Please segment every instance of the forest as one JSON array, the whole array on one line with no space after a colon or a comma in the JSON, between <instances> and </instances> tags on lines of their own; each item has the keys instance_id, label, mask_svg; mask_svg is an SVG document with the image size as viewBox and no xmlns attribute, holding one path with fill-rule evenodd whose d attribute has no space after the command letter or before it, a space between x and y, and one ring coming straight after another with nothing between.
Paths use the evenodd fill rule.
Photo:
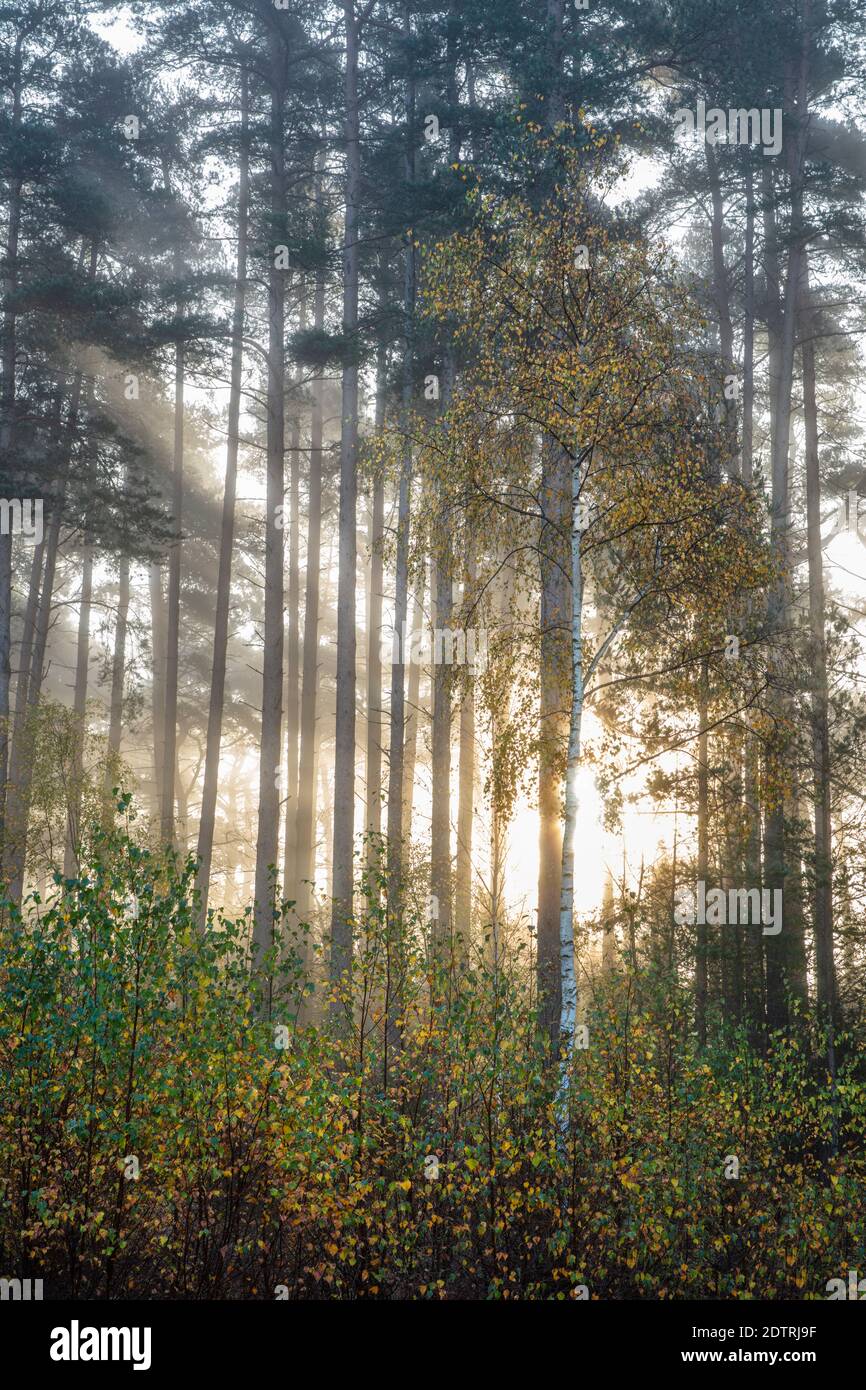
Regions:
<instances>
[{"instance_id":1,"label":"forest","mask_svg":"<svg viewBox=\"0 0 866 1390\"><path fill-rule=\"evenodd\" d=\"M16 0L0 10L0 1283L40 1279L46 1297L88 1300L801 1301L856 1298L866 1254L866 342L866 9L855 0Z\"/></svg>"}]
</instances>

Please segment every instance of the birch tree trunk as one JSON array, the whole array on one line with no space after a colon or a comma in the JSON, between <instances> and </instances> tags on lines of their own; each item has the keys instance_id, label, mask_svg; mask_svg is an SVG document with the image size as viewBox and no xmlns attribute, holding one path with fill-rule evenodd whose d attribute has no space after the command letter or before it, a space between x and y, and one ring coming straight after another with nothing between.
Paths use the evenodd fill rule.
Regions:
<instances>
[{"instance_id":1,"label":"birch tree trunk","mask_svg":"<svg viewBox=\"0 0 866 1390\"><path fill-rule=\"evenodd\" d=\"M537 987L541 1028L554 1046L558 1036L561 1010L560 971L561 872L563 849L561 750L568 735L567 693L569 689L568 621L571 599L568 583L568 540L570 483L567 458L553 440L544 440L541 497L543 520L539 542L541 579L539 756L538 791L539 825L539 871L537 901Z\"/></svg>"},{"instance_id":2,"label":"birch tree trunk","mask_svg":"<svg viewBox=\"0 0 866 1390\"><path fill-rule=\"evenodd\" d=\"M561 1099L567 1101L569 1070L576 1026L577 996L574 944L574 900L575 844L579 806L578 794L584 691L583 668L582 621L583 594L581 536L577 510L580 490L580 462L575 458L571 465L570 535L572 600L571 607L571 692L562 847L559 935L560 955L560 1014L559 1031L562 1050Z\"/></svg>"},{"instance_id":3,"label":"birch tree trunk","mask_svg":"<svg viewBox=\"0 0 866 1390\"><path fill-rule=\"evenodd\" d=\"M568 458L553 438L542 439L541 522L539 549L541 592L540 639L539 780L539 872L537 896L537 987L540 1028L556 1046L564 1006L561 993L561 946L563 841L561 751L570 725L566 707L569 686L568 619L573 597L568 593L570 506L572 483ZM552 84L548 99L548 129L552 129L565 117L562 90L564 0L547 0L549 74Z\"/></svg>"}]
</instances>

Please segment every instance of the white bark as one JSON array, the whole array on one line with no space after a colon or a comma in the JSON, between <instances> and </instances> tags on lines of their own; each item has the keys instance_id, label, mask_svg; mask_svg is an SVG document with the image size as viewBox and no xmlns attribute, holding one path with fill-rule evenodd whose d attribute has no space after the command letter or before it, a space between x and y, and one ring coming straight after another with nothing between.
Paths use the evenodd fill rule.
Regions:
<instances>
[{"instance_id":1,"label":"white bark","mask_svg":"<svg viewBox=\"0 0 866 1390\"><path fill-rule=\"evenodd\" d=\"M579 807L577 778L579 773L584 689L582 628L583 589L581 545L581 530L578 524L578 503L580 488L580 460L575 458L572 464L571 557L572 596L571 615L571 664L572 684L566 781L560 905L560 975L561 987L560 1038L562 1049L560 1101L567 1101L568 1071L576 1023L577 1003L577 987L574 954L574 927L573 922L575 858L574 845Z\"/></svg>"}]
</instances>

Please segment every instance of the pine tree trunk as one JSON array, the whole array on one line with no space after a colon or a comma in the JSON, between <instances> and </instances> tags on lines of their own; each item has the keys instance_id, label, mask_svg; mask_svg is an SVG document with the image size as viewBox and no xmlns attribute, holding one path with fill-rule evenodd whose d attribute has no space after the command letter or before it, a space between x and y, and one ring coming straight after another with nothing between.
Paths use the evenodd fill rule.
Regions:
<instances>
[{"instance_id":1,"label":"pine tree trunk","mask_svg":"<svg viewBox=\"0 0 866 1390\"><path fill-rule=\"evenodd\" d=\"M697 870L698 882L706 885L709 863L709 789L708 766L708 690L709 682L708 659L704 658L701 664L700 683L698 701L697 790L698 847ZM709 935L706 922L697 922L696 927L695 990L695 1013L696 1029L699 1045L704 1046L707 1040L708 970Z\"/></svg>"},{"instance_id":2,"label":"pine tree trunk","mask_svg":"<svg viewBox=\"0 0 866 1390\"><path fill-rule=\"evenodd\" d=\"M45 566L41 593L36 614L30 670L21 694L27 700L16 700L15 728L11 753L6 806L4 875L9 885L9 897L19 904L23 898L33 765L32 731L29 725L29 716L39 703L44 670L53 600L55 578L73 440L76 436L83 374L77 371L73 380L65 430L67 443L58 466L58 476L50 523L45 539ZM91 280L96 276L97 248L94 244L91 255Z\"/></svg>"},{"instance_id":3,"label":"pine tree trunk","mask_svg":"<svg viewBox=\"0 0 866 1390\"><path fill-rule=\"evenodd\" d=\"M0 862L1 866L5 831L6 790L9 762L10 724L12 584L12 530L7 534L0 535ZM5 451L7 445L0 446Z\"/></svg>"},{"instance_id":4,"label":"pine tree trunk","mask_svg":"<svg viewBox=\"0 0 866 1390\"><path fill-rule=\"evenodd\" d=\"M422 664L420 654L416 651L410 663L405 724L405 735L402 741L402 760L403 774L402 797L402 819L403 833L407 842L411 838L418 736L419 732ZM412 627L406 635L405 647L412 652L413 635L417 636L423 631L424 617L424 582L423 577L415 596Z\"/></svg>"},{"instance_id":5,"label":"pine tree trunk","mask_svg":"<svg viewBox=\"0 0 866 1390\"><path fill-rule=\"evenodd\" d=\"M403 841L412 828L405 819L405 798L406 774L404 754L406 735L406 656L404 640L408 614L411 489L413 458L409 427L413 402L416 286L416 252L411 231L406 234L404 246L403 329L401 425L403 441L398 498L395 580L394 652L390 676L389 767L387 816L389 917L399 923L401 911ZM408 192L411 197L415 179L415 80L411 54L411 23L409 7L405 5L403 13L403 36L407 49L408 70L405 91L406 122L405 171Z\"/></svg>"},{"instance_id":6,"label":"pine tree trunk","mask_svg":"<svg viewBox=\"0 0 866 1390\"><path fill-rule=\"evenodd\" d=\"M165 677L165 700L160 829L162 842L166 845L175 845L175 781L177 774L177 722L179 666L180 605L184 481L184 411L185 367L183 343L177 342L175 354L174 427L172 508L175 537L169 550ZM182 311L182 306L178 305L178 316Z\"/></svg>"},{"instance_id":7,"label":"pine tree trunk","mask_svg":"<svg viewBox=\"0 0 866 1390\"><path fill-rule=\"evenodd\" d=\"M317 737L316 723L318 695L322 480L323 378L319 372L312 385L306 574L305 589L297 826L297 880L293 891L301 921L308 921L312 908L311 885L315 875L316 811L316 759ZM314 327L317 335L324 330L325 286L324 270L318 269L316 276L314 311ZM316 203L320 214L322 207L321 177L317 179Z\"/></svg>"},{"instance_id":8,"label":"pine tree trunk","mask_svg":"<svg viewBox=\"0 0 866 1390\"><path fill-rule=\"evenodd\" d=\"M300 713L300 486L301 459L300 398L293 403L289 451L291 460L290 493L288 610L287 652L286 750L285 836L283 866L283 894L288 897L297 881L297 817L299 761ZM301 333L306 329L306 288L301 280L298 323ZM302 371L299 367L294 383L296 395L301 389Z\"/></svg>"},{"instance_id":9,"label":"pine tree trunk","mask_svg":"<svg viewBox=\"0 0 866 1390\"><path fill-rule=\"evenodd\" d=\"M378 470L373 485L369 540L370 551L369 600L367 618L368 633L367 668L366 823L367 832L376 838L382 831L382 668L381 649L384 567L383 549L385 488L383 475ZM387 377L387 348L381 343L377 356L376 412L375 427L377 438L384 427ZM376 863L375 846L369 846L368 863Z\"/></svg>"},{"instance_id":10,"label":"pine tree trunk","mask_svg":"<svg viewBox=\"0 0 866 1390\"><path fill-rule=\"evenodd\" d=\"M713 286L718 318L720 351L723 369L723 379L720 383L720 395L725 411L725 420L728 437L728 452L731 475L736 477L741 473L737 449L737 430L736 399L725 395L725 377L734 375L734 339L727 271L724 254L724 206L715 147L708 141L704 141L704 146L710 187L712 208L711 231L713 270Z\"/></svg>"},{"instance_id":11,"label":"pine tree trunk","mask_svg":"<svg viewBox=\"0 0 866 1390\"><path fill-rule=\"evenodd\" d=\"M834 943L831 795L831 774L825 602L820 506L820 463L814 340L815 324L810 301L807 264L804 279L804 297L807 310L801 347L806 450L807 540L809 576L810 668L812 675L812 733L814 788L814 855L815 859L814 922L817 1002L825 1019L832 1049L837 1010L837 996Z\"/></svg>"},{"instance_id":12,"label":"pine tree trunk","mask_svg":"<svg viewBox=\"0 0 866 1390\"><path fill-rule=\"evenodd\" d=\"M753 170L746 150L745 190L746 204L744 271L743 373L743 406L742 429L741 473L744 484L751 488L753 481L754 386L755 285L754 280L755 256L754 252L755 234L755 210L753 180Z\"/></svg>"},{"instance_id":13,"label":"pine tree trunk","mask_svg":"<svg viewBox=\"0 0 866 1390\"><path fill-rule=\"evenodd\" d=\"M109 767L107 771L106 796L110 797L113 790L111 780L114 775L114 766L120 756L123 727L123 712L126 665L126 650L130 596L130 561L128 555L122 554L119 559L118 572L118 600L113 657L108 741Z\"/></svg>"},{"instance_id":14,"label":"pine tree trunk","mask_svg":"<svg viewBox=\"0 0 866 1390\"><path fill-rule=\"evenodd\" d=\"M46 542L44 538L34 550L31 568L18 662L15 703L15 715L12 734L14 741L25 721L28 702L33 652L41 593L43 567L46 551Z\"/></svg>"},{"instance_id":15,"label":"pine tree trunk","mask_svg":"<svg viewBox=\"0 0 866 1390\"><path fill-rule=\"evenodd\" d=\"M755 305L755 210L753 169L747 149L745 173L746 223L745 230L743 360L742 477L746 488L753 488L754 416L755 383L754 378ZM743 807L746 830L744 860L746 884L755 888L761 884L761 817L759 792L760 780L759 770L760 750L758 736L749 728L746 732L743 745ZM763 949L760 925L746 924L743 931L743 999L744 1015L752 1037L756 1038L764 1016Z\"/></svg>"},{"instance_id":16,"label":"pine tree trunk","mask_svg":"<svg viewBox=\"0 0 866 1390\"><path fill-rule=\"evenodd\" d=\"M778 378L772 437L771 543L779 571L768 598L767 625L771 634L783 634L788 624L789 600L789 460L791 429L791 406L799 296L805 250L803 215L803 163L805 148L806 120L788 146L788 168L791 192L791 234L787 262L784 307L778 351ZM786 851L785 808L788 797L786 766L788 754L786 733L788 699L782 660L778 655L770 674L769 699L775 722L768 751L768 807L765 834L766 883L771 892L782 891L782 931L766 938L768 1024L771 1030L786 1026L788 1019L786 992L791 938L785 910ZM804 114L807 108L806 77L807 50L804 41L797 82L798 110Z\"/></svg>"},{"instance_id":17,"label":"pine tree trunk","mask_svg":"<svg viewBox=\"0 0 866 1390\"><path fill-rule=\"evenodd\" d=\"M93 550L89 544L85 544L82 571L73 709L74 719L74 747L67 810L67 829L63 870L65 878L74 878L78 872L82 799L83 762L90 649L90 633L93 573Z\"/></svg>"},{"instance_id":18,"label":"pine tree trunk","mask_svg":"<svg viewBox=\"0 0 866 1390\"><path fill-rule=\"evenodd\" d=\"M357 357L359 257L358 246L361 185L358 90L358 25L354 0L344 0L346 38L345 103L346 175L343 265L343 334L348 354L341 376L342 422L340 455L339 576L337 611L336 735L335 742L330 980L334 988L346 992L351 980L354 865L356 642L356 575L357 553L356 518L358 426L358 374ZM344 1002L335 997L334 1010L341 1010Z\"/></svg>"},{"instance_id":19,"label":"pine tree trunk","mask_svg":"<svg viewBox=\"0 0 866 1390\"><path fill-rule=\"evenodd\" d=\"M154 812L157 816L161 811L165 733L165 635L166 629L164 587L161 564L154 563L149 566L149 589L151 620L152 673L151 701L153 732L154 781Z\"/></svg>"},{"instance_id":20,"label":"pine tree trunk","mask_svg":"<svg viewBox=\"0 0 866 1390\"><path fill-rule=\"evenodd\" d=\"M16 404L17 312L14 301L18 278L18 255L21 223L23 178L10 178L3 283L3 312L0 321L0 365L2 372L0 383L0 465L14 456L14 420ZM10 760L12 581L12 537L11 528L8 534L0 535L0 867L5 836L7 781ZM23 35L19 28L12 61L12 98L9 122L9 136L14 141L20 128L22 108L22 69Z\"/></svg>"},{"instance_id":21,"label":"pine tree trunk","mask_svg":"<svg viewBox=\"0 0 866 1390\"><path fill-rule=\"evenodd\" d=\"M234 542L245 314L249 201L248 76L244 70L241 77L241 144L239 156L239 189L237 223L237 257L232 329L232 348L226 464L220 542L210 697L207 727L204 776L197 849L199 863L197 884L200 896L199 921L203 927L207 917L218 789L222 726L224 712L232 562Z\"/></svg>"},{"instance_id":22,"label":"pine tree trunk","mask_svg":"<svg viewBox=\"0 0 866 1390\"><path fill-rule=\"evenodd\" d=\"M284 643L283 587L284 533L280 523L284 493L285 374L285 296L284 271L277 266L279 255L271 246L268 297L267 482L266 491L263 668L253 944L253 963L255 967L272 944L275 924L275 878L278 853L280 799L278 781L281 758L282 698ZM273 34L271 49L271 97L269 143L271 186L271 213L273 236L281 241L286 219L286 180L284 134L285 72L286 56L280 35Z\"/></svg>"}]
</instances>

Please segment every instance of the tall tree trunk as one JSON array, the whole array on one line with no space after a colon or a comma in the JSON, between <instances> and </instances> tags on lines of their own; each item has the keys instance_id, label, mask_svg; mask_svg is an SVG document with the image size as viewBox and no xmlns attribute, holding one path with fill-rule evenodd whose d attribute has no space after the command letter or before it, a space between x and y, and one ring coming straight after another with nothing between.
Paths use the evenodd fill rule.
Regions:
<instances>
[{"instance_id":1,"label":"tall tree trunk","mask_svg":"<svg viewBox=\"0 0 866 1390\"><path fill-rule=\"evenodd\" d=\"M412 645L414 639L419 639L423 630L425 581L422 575L415 597L412 628L406 636L405 644L411 655L406 703L405 734L402 743L403 782L402 787L402 819L403 833L407 841L411 838L418 736L421 711L420 699L422 666L421 655Z\"/></svg>"},{"instance_id":2,"label":"tall tree trunk","mask_svg":"<svg viewBox=\"0 0 866 1390\"><path fill-rule=\"evenodd\" d=\"M749 150L746 154L745 183L746 209L744 274L743 372L743 406L742 431L741 473L744 484L751 488L753 481L754 419L754 346L755 324L755 284L754 279L755 257L755 212L753 174Z\"/></svg>"},{"instance_id":3,"label":"tall tree trunk","mask_svg":"<svg viewBox=\"0 0 866 1390\"><path fill-rule=\"evenodd\" d=\"M318 741L318 751L316 766L319 788L321 831L321 839L324 851L323 882L330 883L332 870L331 850L332 844L333 808L332 782L329 773L329 764L323 753L321 737Z\"/></svg>"},{"instance_id":4,"label":"tall tree trunk","mask_svg":"<svg viewBox=\"0 0 866 1390\"><path fill-rule=\"evenodd\" d=\"M560 992L560 948L562 837L562 749L568 737L567 693L569 688L567 619L571 604L568 580L569 461L554 440L544 440L541 492L542 525L539 546L541 575L539 760L538 779L539 835L539 870L537 904L537 989L541 1027L554 1044L558 1036L562 1004Z\"/></svg>"},{"instance_id":5,"label":"tall tree trunk","mask_svg":"<svg viewBox=\"0 0 866 1390\"><path fill-rule=\"evenodd\" d=\"M153 732L154 780L154 810L157 815L161 812L165 733L165 643L166 623L164 589L162 567L159 563L152 563L149 568L149 591L151 619L152 675L151 701Z\"/></svg>"},{"instance_id":6,"label":"tall tree trunk","mask_svg":"<svg viewBox=\"0 0 866 1390\"><path fill-rule=\"evenodd\" d=\"M452 670L445 658L449 653L448 643L454 641L451 630L453 601L452 557L443 491L440 487L434 524L436 529L435 614L432 653L433 703L431 749L432 802L431 811L431 894L436 906L433 935L436 946L441 949L449 943L451 935L452 861L451 850L451 708ZM453 369L449 354L444 402L449 403L452 391Z\"/></svg>"},{"instance_id":7,"label":"tall tree trunk","mask_svg":"<svg viewBox=\"0 0 866 1390\"><path fill-rule=\"evenodd\" d=\"M66 441L58 466L58 475L51 519L45 541L45 569L34 629L31 667L22 696L26 694L26 703L16 700L16 715L7 791L4 875L9 885L10 899L20 903L23 897L33 764L32 732L29 719L40 699L52 609L56 568L72 450L78 427L78 416L83 375L79 370L74 376L66 423ZM90 279L95 278L98 250L95 243L91 251Z\"/></svg>"},{"instance_id":8,"label":"tall tree trunk","mask_svg":"<svg viewBox=\"0 0 866 1390\"><path fill-rule=\"evenodd\" d=\"M64 860L64 877L73 879L78 869L80 842L80 824L83 794L82 781L90 649L90 635L93 571L93 547L85 540L82 570L73 708L74 718L73 739L74 743L67 811L67 829Z\"/></svg>"},{"instance_id":9,"label":"tall tree trunk","mask_svg":"<svg viewBox=\"0 0 866 1390\"><path fill-rule=\"evenodd\" d=\"M709 862L709 790L708 767L708 727L709 675L708 659L704 656L701 665L698 708L697 781L698 845L697 879L706 886ZM705 1046L707 1038L708 965L709 940L706 921L696 923L695 994L695 1013L696 1029L699 1045Z\"/></svg>"},{"instance_id":10,"label":"tall tree trunk","mask_svg":"<svg viewBox=\"0 0 866 1390\"><path fill-rule=\"evenodd\" d=\"M175 845L175 782L177 774L177 728L179 661L180 607L183 509L185 352L183 342L178 340L175 352L174 428L172 506L175 535L169 551L165 679L165 703L161 814L160 818L161 838L165 845ZM177 255L175 273L180 274L180 259ZM179 302L177 311L180 318L183 308Z\"/></svg>"},{"instance_id":11,"label":"tall tree trunk","mask_svg":"<svg viewBox=\"0 0 866 1390\"><path fill-rule=\"evenodd\" d=\"M283 871L283 894L287 897L292 892L297 879L297 818L299 759L300 713L300 475L301 464L300 392L303 375L302 369L298 367L293 385L297 399L293 402L289 451L291 459L290 494L288 610L287 652L286 745L286 802ZM299 305L299 328L302 333L306 328L306 285L301 279Z\"/></svg>"},{"instance_id":12,"label":"tall tree trunk","mask_svg":"<svg viewBox=\"0 0 866 1390\"><path fill-rule=\"evenodd\" d=\"M602 943L601 964L602 976L607 977L613 974L616 963L616 949L617 945L615 923L614 884L612 870L608 867L605 872L601 913L602 919ZM625 896L625 878L623 884L623 900Z\"/></svg>"},{"instance_id":13,"label":"tall tree trunk","mask_svg":"<svg viewBox=\"0 0 866 1390\"><path fill-rule=\"evenodd\" d=\"M321 543L323 401L323 377L319 372L313 382L311 402L307 544L304 619L299 771L296 842L297 846L297 880L294 892L298 913L303 921L308 921L312 908L311 886L315 873L316 811L316 760L317 736L316 723L318 694ZM324 269L318 268L316 274L314 309L314 327L317 334L324 330L325 295ZM318 175L316 187L316 202L320 216L322 212L322 184Z\"/></svg>"},{"instance_id":14,"label":"tall tree trunk","mask_svg":"<svg viewBox=\"0 0 866 1390\"><path fill-rule=\"evenodd\" d=\"M0 534L0 862L1 866L5 831L6 789L9 763L10 723L12 584L12 537L10 528L9 534Z\"/></svg>"},{"instance_id":15,"label":"tall tree trunk","mask_svg":"<svg viewBox=\"0 0 866 1390\"><path fill-rule=\"evenodd\" d=\"M12 735L14 741L25 721L28 703L33 653L41 594L43 567L47 546L44 538L35 548L32 561L19 655L16 685L15 712Z\"/></svg>"},{"instance_id":16,"label":"tall tree trunk","mask_svg":"<svg viewBox=\"0 0 866 1390\"><path fill-rule=\"evenodd\" d=\"M755 260L755 212L754 179L750 153L747 148L745 171L746 220L745 235L743 354L742 479L747 488L753 488L754 424ZM746 830L745 837L744 862L747 886L758 887L761 881L761 819L759 790L760 780L759 772L760 750L758 737L751 728L746 731L743 746L743 806ZM743 951L744 1011L750 1034L755 1038L764 1016L763 968L763 949L761 931L759 924L746 924L743 934Z\"/></svg>"},{"instance_id":17,"label":"tall tree trunk","mask_svg":"<svg viewBox=\"0 0 866 1390\"><path fill-rule=\"evenodd\" d=\"M436 513L434 519L436 562L435 627L439 634L441 650L437 650L436 631L433 644L433 708L431 745L432 781L431 834L431 894L436 907L433 929L434 941L439 949L450 946L452 933L451 767L451 749L453 672L445 657L449 649L453 655L453 559L446 487L442 478L436 477ZM450 0L446 44L446 96L449 108L449 164L453 168L459 164L461 153L457 44L458 22L455 4ZM444 352L443 412L450 408L455 386L456 362L453 341L449 339Z\"/></svg>"},{"instance_id":18,"label":"tall tree trunk","mask_svg":"<svg viewBox=\"0 0 866 1390\"><path fill-rule=\"evenodd\" d=\"M106 776L106 797L111 796L115 765L119 759L122 741L124 690L126 667L126 650L130 596L130 560L128 555L120 554L118 566L118 599L112 669L108 742L109 764Z\"/></svg>"},{"instance_id":19,"label":"tall tree trunk","mask_svg":"<svg viewBox=\"0 0 866 1390\"><path fill-rule=\"evenodd\" d=\"M806 918L801 827L809 824L809 815L802 792L799 772L796 766L792 772L789 819L797 829L786 849L788 861L788 882L787 921L789 939L786 960L787 983L792 1001L799 1009L801 1023L805 1021L809 1006L806 937Z\"/></svg>"},{"instance_id":20,"label":"tall tree trunk","mask_svg":"<svg viewBox=\"0 0 866 1390\"><path fill-rule=\"evenodd\" d=\"M462 952L464 957L471 941L473 846L475 775L475 704L474 685L479 671L468 671L462 687L460 707L458 804L455 891L455 926L462 939ZM473 594L476 572L474 549L470 540L468 544L466 579L464 587L464 627L466 622L466 597Z\"/></svg>"},{"instance_id":21,"label":"tall tree trunk","mask_svg":"<svg viewBox=\"0 0 866 1390\"><path fill-rule=\"evenodd\" d=\"M492 774L490 778L490 828L489 843L490 865L490 967L497 973L502 960L502 928L504 924L508 817L506 808L502 803L498 779ZM509 565L507 551L502 547L495 558L496 577L490 604L497 638L502 643L510 626L514 599L514 569ZM492 755L495 751L511 717L511 689L506 680L491 691L488 703L489 740Z\"/></svg>"},{"instance_id":22,"label":"tall tree trunk","mask_svg":"<svg viewBox=\"0 0 866 1390\"><path fill-rule=\"evenodd\" d=\"M506 822L494 793L491 798L489 846L490 868L490 919L487 957L489 967L497 978L502 959L502 933L504 902L504 878L506 847Z\"/></svg>"},{"instance_id":23,"label":"tall tree trunk","mask_svg":"<svg viewBox=\"0 0 866 1390\"><path fill-rule=\"evenodd\" d=\"M269 328L267 426L267 462L262 706L253 942L254 965L272 945L275 925L274 878L277 866L280 800L278 782L281 754L282 700L284 642L283 588L284 532L278 521L283 506L284 488L285 376L285 298L284 271L277 266L281 259L272 246L269 279L268 306ZM274 31L271 44L271 95L269 145L271 180L271 213L273 233L282 240L286 222L286 179L283 123L286 85L286 55L280 33Z\"/></svg>"},{"instance_id":24,"label":"tall tree trunk","mask_svg":"<svg viewBox=\"0 0 866 1390\"><path fill-rule=\"evenodd\" d=\"M402 886L403 839L412 828L405 822L405 805L406 671L405 632L408 614L411 486L413 463L410 423L413 403L416 284L416 252L411 229L406 235L404 245L403 332L401 430L403 439L398 499L394 623L395 639L390 681L390 726L387 830L389 916L399 923ZM416 100L410 9L407 4L403 11L403 37L406 51L407 75L405 90L405 173L408 192L411 198L416 174L415 144Z\"/></svg>"},{"instance_id":25,"label":"tall tree trunk","mask_svg":"<svg viewBox=\"0 0 866 1390\"><path fill-rule=\"evenodd\" d=\"M789 144L788 165L791 201L791 238L788 252L784 304L778 355L778 378L772 437L771 541L779 572L769 594L767 619L769 632L778 637L787 627L789 603L789 461L791 426L791 406L799 296L805 250L803 215L803 169L806 136L808 39L808 0L804 0L804 27L799 68L796 80L799 129ZM781 933L766 937L768 1026L772 1029L785 1026L788 1019L786 991L790 935L785 910L786 863L785 832L787 738L785 732L788 700L783 656L777 655L770 676L770 700L775 722L768 746L768 785L770 791L765 832L766 881L771 892L782 891L783 921ZM785 84L793 92L793 75Z\"/></svg>"},{"instance_id":26,"label":"tall tree trunk","mask_svg":"<svg viewBox=\"0 0 866 1390\"><path fill-rule=\"evenodd\" d=\"M451 671L445 660L445 634L450 632L452 578L451 580L449 557L443 556L436 566L436 620L433 645L432 695L433 701L431 752L432 805L431 812L431 893L436 903L434 937L439 948L449 942L451 931L451 813ZM441 648L437 653L437 639Z\"/></svg>"},{"instance_id":27,"label":"tall tree trunk","mask_svg":"<svg viewBox=\"0 0 866 1390\"><path fill-rule=\"evenodd\" d=\"M384 568L383 550L385 486L381 470L377 470L373 485L369 540L370 546L370 598L367 615L368 637L367 662L366 830L373 836L381 834L382 818L382 670L381 648ZM387 382L387 346L381 343L377 355L376 414L375 423L376 435L380 435L384 426ZM374 863L373 848L371 844L368 861Z\"/></svg>"},{"instance_id":28,"label":"tall tree trunk","mask_svg":"<svg viewBox=\"0 0 866 1390\"><path fill-rule=\"evenodd\" d=\"M720 351L723 369L723 379L720 385L721 400L725 411L725 421L728 438L728 466L732 477L740 475L740 465L737 450L737 417L735 396L725 396L725 377L734 375L734 340L727 269L724 254L724 206L715 147L708 141L704 142L712 205L711 234L713 269L713 286L718 318Z\"/></svg>"},{"instance_id":29,"label":"tall tree trunk","mask_svg":"<svg viewBox=\"0 0 866 1390\"><path fill-rule=\"evenodd\" d=\"M357 556L356 515L358 423L358 387L357 342L358 320L360 161L358 88L359 32L354 0L344 0L346 40L345 107L346 174L343 264L343 335L347 356L341 375L342 421L340 456L339 575L337 614L336 730L335 751L330 980L335 989L347 990L351 977L354 865L356 642L356 576ZM335 996L335 1010L341 1010L344 1004Z\"/></svg>"},{"instance_id":30,"label":"tall tree trunk","mask_svg":"<svg viewBox=\"0 0 866 1390\"><path fill-rule=\"evenodd\" d=\"M811 302L807 263L804 268L804 297L806 312L801 346L806 450L807 536L809 578L810 666L812 677L812 735L814 790L814 924L817 1000L827 1032L828 1067L835 1079L835 1032L837 1009L837 991L834 946L830 743L824 582L820 506L820 457L814 343L816 324Z\"/></svg>"},{"instance_id":31,"label":"tall tree trunk","mask_svg":"<svg viewBox=\"0 0 866 1390\"><path fill-rule=\"evenodd\" d=\"M568 1070L576 1026L577 1010L577 985L574 942L574 894L575 844L579 806L578 790L584 693L582 626L583 591L581 531L576 519L580 490L580 464L576 459L571 462L571 485L569 517L571 572L570 647L571 691L560 882L561 886L559 935L560 953L560 1010L559 1035L562 1048L560 1099L567 1098Z\"/></svg>"},{"instance_id":32,"label":"tall tree trunk","mask_svg":"<svg viewBox=\"0 0 866 1390\"><path fill-rule=\"evenodd\" d=\"M569 685L569 616L572 611L572 596L569 592L569 548L567 538L570 527L572 483L570 461L552 437L542 439L541 516L539 555L541 591L538 801L539 813L539 870L537 900L537 989L540 1027L554 1046L558 1039L563 1011L561 953L563 833L563 815L561 759L570 724L567 708ZM564 0L547 0L548 38L548 61L551 86L547 104L547 125L552 131L565 115L562 91Z\"/></svg>"},{"instance_id":33,"label":"tall tree trunk","mask_svg":"<svg viewBox=\"0 0 866 1390\"><path fill-rule=\"evenodd\" d=\"M224 711L232 562L234 543L245 312L249 202L248 75L244 70L241 76L241 142L239 154L239 188L237 222L237 256L232 328L232 348L226 464L219 556L210 698L207 728L204 775L197 852L199 862L197 884L200 897L199 918L201 926L206 922L208 905L218 789L222 725Z\"/></svg>"},{"instance_id":34,"label":"tall tree trunk","mask_svg":"<svg viewBox=\"0 0 866 1390\"><path fill-rule=\"evenodd\" d=\"M780 390L782 378L782 300L772 172L766 164L762 171L764 242L764 264L767 299L768 360L770 406L772 486L771 536L778 563L782 568L787 550L787 466L781 474L777 465L779 428ZM764 762L764 782L775 789L765 800L764 847L764 882L770 890L784 887L784 815L783 800L774 771L782 761L779 740L771 734L765 739ZM766 1021L770 1029L780 1027L786 1017L781 949L773 937L764 941ZM768 627L773 633L783 622L787 607L785 584L783 579L768 595ZM779 719L781 700L777 677L771 676L769 700ZM784 510L777 489L784 483Z\"/></svg>"},{"instance_id":35,"label":"tall tree trunk","mask_svg":"<svg viewBox=\"0 0 866 1390\"><path fill-rule=\"evenodd\" d=\"M19 176L10 180L8 217L3 282L3 310L0 322L0 365L2 372L0 383L0 466L13 457L14 421L16 402L15 374L17 351L17 312L14 301L18 277L18 255L21 223L23 179ZM5 816L10 744L11 635L12 615L12 538L11 526L7 534L0 534L0 857L5 839ZM9 133L13 142L21 125L23 32L18 29L12 63L12 96Z\"/></svg>"}]
</instances>

